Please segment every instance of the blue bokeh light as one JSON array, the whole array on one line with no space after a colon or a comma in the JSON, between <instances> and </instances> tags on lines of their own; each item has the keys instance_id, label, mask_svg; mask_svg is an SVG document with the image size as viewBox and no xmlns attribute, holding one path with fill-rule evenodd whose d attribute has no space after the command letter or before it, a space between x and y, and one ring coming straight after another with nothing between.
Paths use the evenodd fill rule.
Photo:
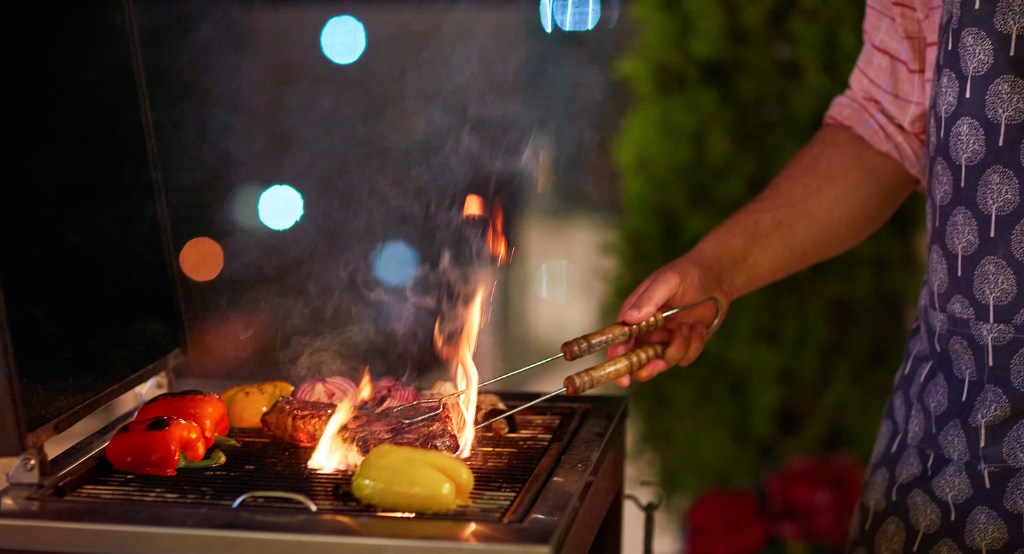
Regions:
<instances>
[{"instance_id":1,"label":"blue bokeh light","mask_svg":"<svg viewBox=\"0 0 1024 554\"><path fill-rule=\"evenodd\" d=\"M396 287L409 285L414 278L420 262L420 257L418 252L406 242L399 240L392 240L383 243L374 250L372 257L372 268L373 274L378 280L387 285Z\"/></svg>"},{"instance_id":2,"label":"blue bokeh light","mask_svg":"<svg viewBox=\"0 0 1024 554\"><path fill-rule=\"evenodd\" d=\"M540 0L540 15L541 23L546 32L551 33L553 29L553 24L565 31L588 31L593 29L601 18L601 0Z\"/></svg>"},{"instance_id":3,"label":"blue bokeh light","mask_svg":"<svg viewBox=\"0 0 1024 554\"><path fill-rule=\"evenodd\" d=\"M540 18L542 26L547 33L552 33L553 27L552 0L540 0Z\"/></svg>"},{"instance_id":4,"label":"blue bokeh light","mask_svg":"<svg viewBox=\"0 0 1024 554\"><path fill-rule=\"evenodd\" d=\"M278 231L289 229L300 220L304 212L304 203L302 195L294 188L286 184L277 184L268 188L260 195L257 208L260 221L269 228Z\"/></svg>"},{"instance_id":5,"label":"blue bokeh light","mask_svg":"<svg viewBox=\"0 0 1024 554\"><path fill-rule=\"evenodd\" d=\"M358 19L348 14L331 18L323 27L320 37L321 48L325 56L334 63L342 65L350 64L358 60L366 48L367 42L365 27Z\"/></svg>"}]
</instances>

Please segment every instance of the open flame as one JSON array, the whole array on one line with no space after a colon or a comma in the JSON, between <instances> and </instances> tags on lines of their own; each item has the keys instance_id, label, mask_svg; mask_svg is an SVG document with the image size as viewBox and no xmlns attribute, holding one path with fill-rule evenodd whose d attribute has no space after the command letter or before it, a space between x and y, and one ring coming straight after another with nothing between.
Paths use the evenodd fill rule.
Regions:
<instances>
[{"instance_id":1,"label":"open flame","mask_svg":"<svg viewBox=\"0 0 1024 554\"><path fill-rule=\"evenodd\" d=\"M358 384L356 404L361 404L372 399L373 393L372 382L370 376L369 368L366 367L359 385Z\"/></svg>"},{"instance_id":2,"label":"open flame","mask_svg":"<svg viewBox=\"0 0 1024 554\"><path fill-rule=\"evenodd\" d=\"M475 432L474 422L477 402L477 387L480 379L473 358L482 321L482 313L484 289L481 285L477 290L473 300L467 310L465 322L455 349L445 344L443 335L440 331L440 318L435 327L435 347L442 357L451 358L453 376L457 390L466 390L453 404L459 410L452 414L453 430L458 438L460 447L456 455L463 458L468 457L471 453Z\"/></svg>"},{"instance_id":3,"label":"open flame","mask_svg":"<svg viewBox=\"0 0 1024 554\"><path fill-rule=\"evenodd\" d=\"M342 440L338 433L347 422L351 419L359 405L372 399L372 382L368 366L364 371L354 399L346 399L337 405L323 432L313 453L307 463L307 467L323 472L330 472L358 466L362 462L363 457L355 446Z\"/></svg>"},{"instance_id":4,"label":"open flame","mask_svg":"<svg viewBox=\"0 0 1024 554\"><path fill-rule=\"evenodd\" d=\"M452 363L452 371L457 390L466 390L454 404L459 410L452 417L455 434L459 441L459 449L456 455L463 458L470 456L475 436L475 420L479 374L473 359L483 318L484 286L479 286L467 311L464 325L459 336L457 349L446 343L440 329L440 317L435 328L435 345L438 352ZM342 440L338 433L356 412L358 406L373 399L373 391L369 368L365 368L355 399L348 399L338 404L307 464L309 468L327 472L358 466L363 458L355 446ZM507 240L503 233L504 213L496 202L490 213L486 238L488 248L497 259L499 265L510 260L510 252ZM469 194L466 199L463 212L463 218L472 219L488 216L483 198L475 194Z\"/></svg>"},{"instance_id":5,"label":"open flame","mask_svg":"<svg viewBox=\"0 0 1024 554\"><path fill-rule=\"evenodd\" d=\"M503 233L503 229L504 217L502 208L499 204L495 204L490 220L486 238L488 247L491 252L497 259L499 265L509 261L509 249L508 242Z\"/></svg>"},{"instance_id":6,"label":"open flame","mask_svg":"<svg viewBox=\"0 0 1024 554\"><path fill-rule=\"evenodd\" d=\"M470 455L475 435L475 417L477 401L477 389L479 381L479 374L473 360L482 321L482 311L484 290L481 286L477 291L468 311L466 319L460 338L458 353L458 359L455 370L455 379L458 390L467 390L458 399L457 403L463 415L462 429L456 429L460 447L457 456L465 458Z\"/></svg>"},{"instance_id":7,"label":"open flame","mask_svg":"<svg viewBox=\"0 0 1024 554\"><path fill-rule=\"evenodd\" d=\"M504 234L504 214L500 204L495 202L489 214L486 238L487 249L496 257L499 266L510 260L511 254L507 239ZM471 193L467 195L464 203L463 214L463 219L479 219L488 216L484 200L480 195Z\"/></svg>"},{"instance_id":8,"label":"open flame","mask_svg":"<svg viewBox=\"0 0 1024 554\"><path fill-rule=\"evenodd\" d=\"M349 399L345 399L337 405L334 413L329 420L319 441L312 455L307 463L307 467L323 472L330 472L357 466L363 458L355 446L342 440L338 434L341 429L355 413L356 404Z\"/></svg>"}]
</instances>

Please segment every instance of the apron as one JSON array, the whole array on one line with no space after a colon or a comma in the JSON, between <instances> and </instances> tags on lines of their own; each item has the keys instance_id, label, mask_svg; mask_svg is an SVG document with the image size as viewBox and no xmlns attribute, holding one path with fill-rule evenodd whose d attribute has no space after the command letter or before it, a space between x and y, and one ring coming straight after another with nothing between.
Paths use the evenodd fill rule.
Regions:
<instances>
[{"instance_id":1,"label":"apron","mask_svg":"<svg viewBox=\"0 0 1024 554\"><path fill-rule=\"evenodd\" d=\"M1016 33L1024 34L1022 0L946 0L940 29L928 129L928 260L916 321L910 333L905 357L895 376L892 395L884 411L861 498L853 516L849 551L856 553L1024 552L1024 193L1024 131L1024 36L1018 45Z\"/></svg>"}]
</instances>

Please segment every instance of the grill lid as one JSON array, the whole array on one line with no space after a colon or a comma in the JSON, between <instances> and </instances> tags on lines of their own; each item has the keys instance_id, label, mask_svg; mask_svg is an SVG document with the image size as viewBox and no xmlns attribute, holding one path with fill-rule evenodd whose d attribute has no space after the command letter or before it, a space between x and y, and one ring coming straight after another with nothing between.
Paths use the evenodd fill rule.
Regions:
<instances>
[{"instance_id":1,"label":"grill lid","mask_svg":"<svg viewBox=\"0 0 1024 554\"><path fill-rule=\"evenodd\" d=\"M16 109L12 110L12 134L19 139L19 154L11 159L14 174L8 178L0 208L0 289L0 456L14 456L41 446L43 442L161 370L161 363L181 345L180 318L165 238L165 218L147 146L146 119L133 68L132 33L121 1L109 1L54 7L45 3L21 3L14 14L33 45L16 55ZM68 44L89 44L89 56L68 55ZM37 37L56 37L60 40L41 40Z\"/></svg>"}]
</instances>

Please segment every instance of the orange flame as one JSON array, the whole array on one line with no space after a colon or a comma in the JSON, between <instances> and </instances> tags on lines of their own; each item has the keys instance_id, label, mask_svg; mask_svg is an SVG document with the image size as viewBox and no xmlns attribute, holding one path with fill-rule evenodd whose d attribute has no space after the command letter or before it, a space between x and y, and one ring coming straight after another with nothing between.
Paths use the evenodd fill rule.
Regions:
<instances>
[{"instance_id":1,"label":"orange flame","mask_svg":"<svg viewBox=\"0 0 1024 554\"><path fill-rule=\"evenodd\" d=\"M488 247L492 254L496 256L499 266L509 260L508 251L508 242L503 233L503 211L500 205L495 204L486 237Z\"/></svg>"},{"instance_id":2,"label":"orange flame","mask_svg":"<svg viewBox=\"0 0 1024 554\"><path fill-rule=\"evenodd\" d=\"M373 394L372 383L368 367L366 367L357 390L357 404L361 404L372 399Z\"/></svg>"},{"instance_id":3,"label":"orange flame","mask_svg":"<svg viewBox=\"0 0 1024 554\"><path fill-rule=\"evenodd\" d=\"M510 260L509 246L503 230L504 216L501 205L496 202L490 213L486 237L487 248L497 259L499 265L505 263ZM463 219L476 219L485 217L487 213L484 200L480 195L471 193L467 195L464 203L463 214Z\"/></svg>"},{"instance_id":4,"label":"orange flame","mask_svg":"<svg viewBox=\"0 0 1024 554\"><path fill-rule=\"evenodd\" d=\"M472 447L475 436L475 417L477 401L477 388L479 381L478 371L473 360L482 321L482 312L484 289L480 286L468 310L466 320L460 338L457 363L455 369L455 379L458 390L464 390L468 391L459 397L457 404L463 414L462 429L456 429L460 447L457 456L465 458L471 454Z\"/></svg>"},{"instance_id":5,"label":"orange flame","mask_svg":"<svg viewBox=\"0 0 1024 554\"><path fill-rule=\"evenodd\" d=\"M368 366L366 367L357 390L357 396L355 400L346 399L337 405L334 413L328 422L306 466L324 473L358 466L362 462L363 457L355 446L342 440L338 433L351 418L355 414L357 406L372 399L372 382Z\"/></svg>"},{"instance_id":6,"label":"orange flame","mask_svg":"<svg viewBox=\"0 0 1024 554\"><path fill-rule=\"evenodd\" d=\"M340 430L354 414L356 405L347 399L337 405L334 413L329 420L317 445L307 464L309 468L324 472L331 472L357 466L361 463L363 458L355 446L342 440L338 434Z\"/></svg>"}]
</instances>

